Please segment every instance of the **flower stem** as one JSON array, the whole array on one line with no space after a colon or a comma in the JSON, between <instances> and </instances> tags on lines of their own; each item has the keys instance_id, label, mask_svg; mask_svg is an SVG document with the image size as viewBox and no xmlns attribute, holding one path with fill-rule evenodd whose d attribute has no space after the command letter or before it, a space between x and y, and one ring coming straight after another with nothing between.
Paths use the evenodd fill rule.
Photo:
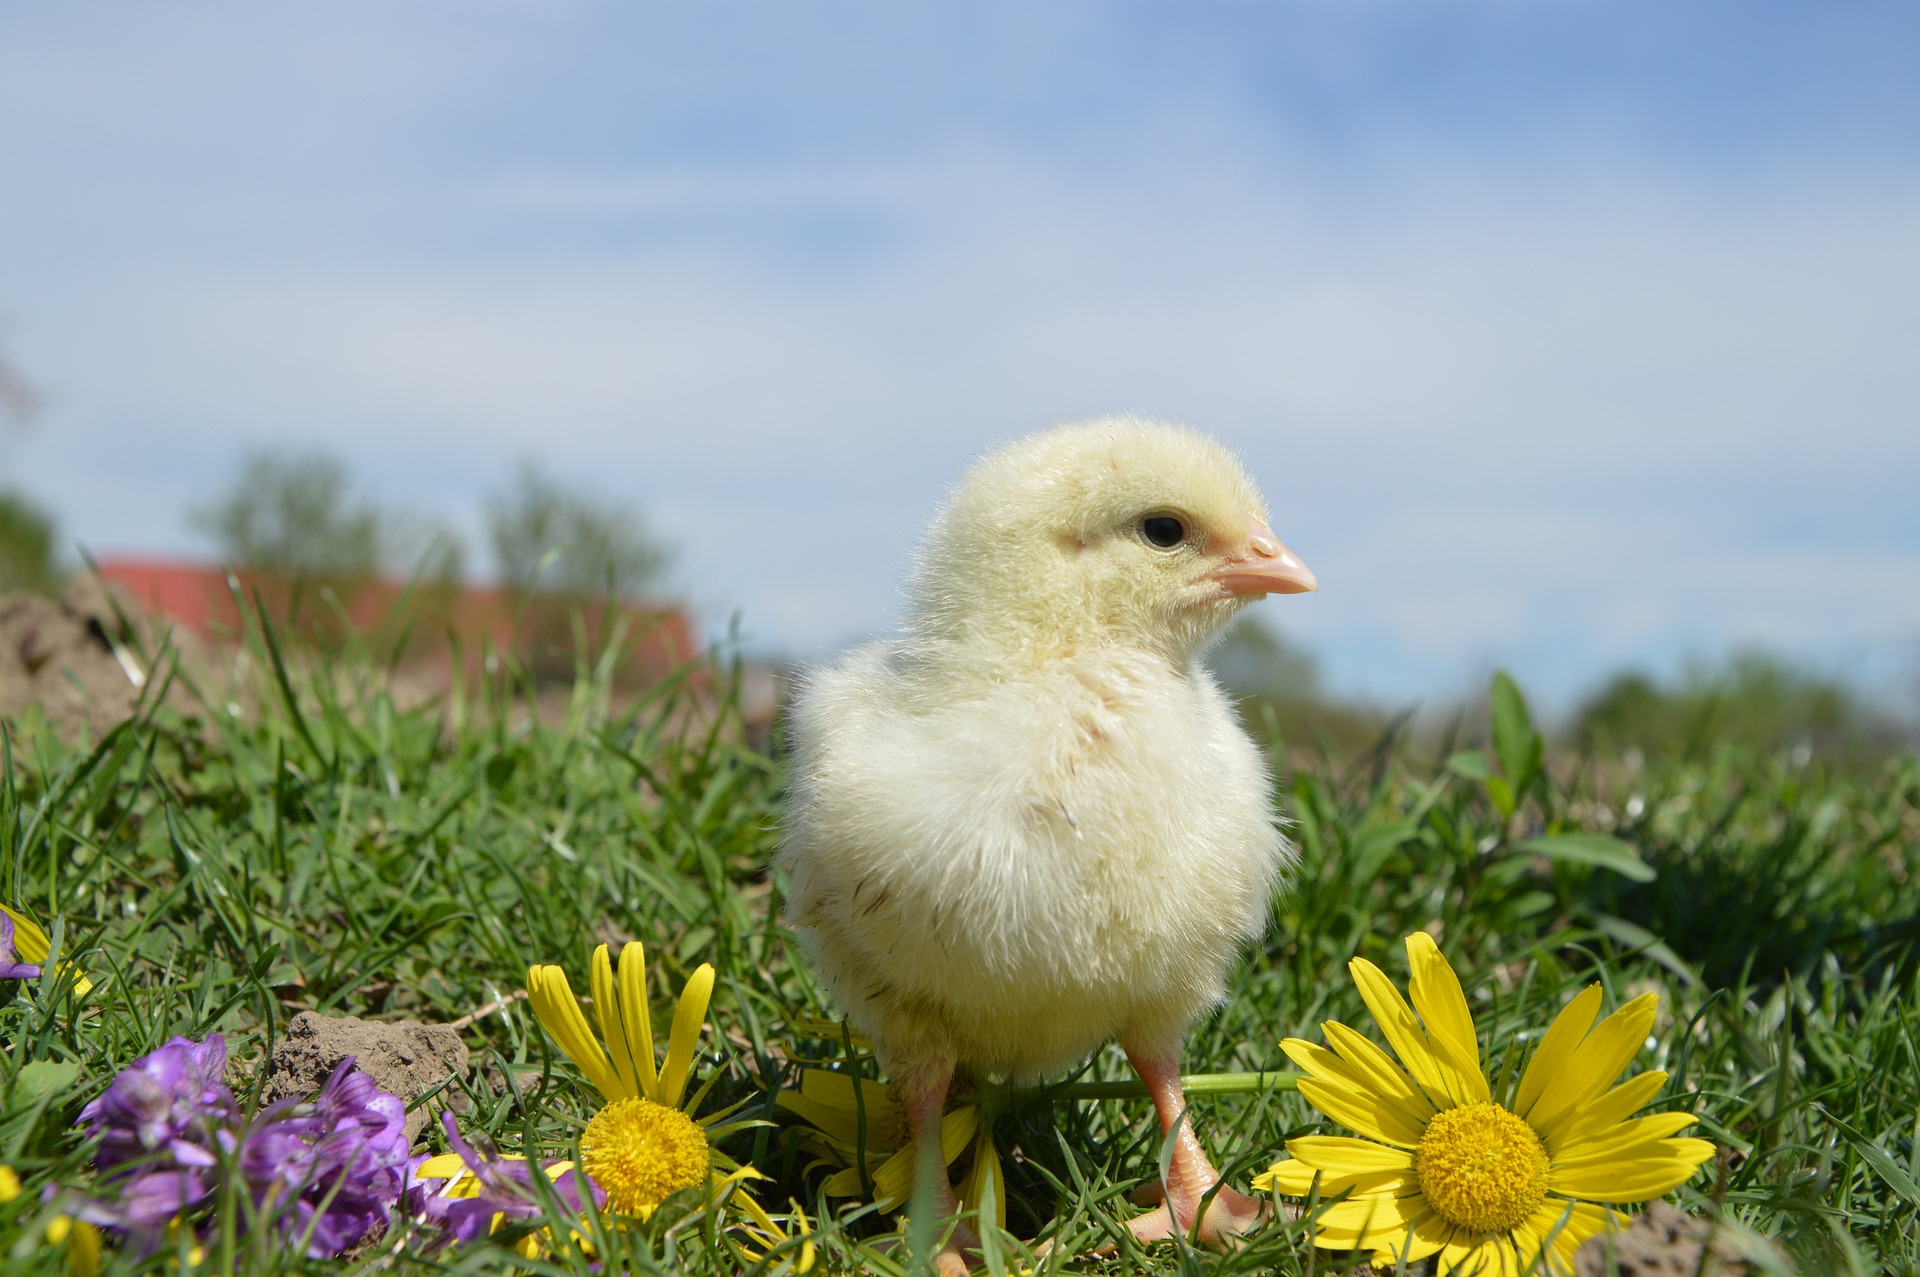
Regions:
<instances>
[{"instance_id":1,"label":"flower stem","mask_svg":"<svg viewBox=\"0 0 1920 1277\"><path fill-rule=\"evenodd\" d=\"M1296 1089L1300 1074L1289 1072L1208 1073L1181 1076L1181 1084L1187 1096L1254 1093L1262 1091ZM1122 1099L1147 1098L1148 1093L1143 1083L1136 1078L1122 1081L1079 1081L1060 1085L1013 1088L1012 1099L1016 1104L1039 1101Z\"/></svg>"}]
</instances>

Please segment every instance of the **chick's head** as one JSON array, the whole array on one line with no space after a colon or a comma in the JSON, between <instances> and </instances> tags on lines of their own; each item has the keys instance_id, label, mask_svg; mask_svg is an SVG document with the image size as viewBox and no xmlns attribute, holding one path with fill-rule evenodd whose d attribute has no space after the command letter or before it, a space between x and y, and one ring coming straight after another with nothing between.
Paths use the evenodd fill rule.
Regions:
<instances>
[{"instance_id":1,"label":"chick's head","mask_svg":"<svg viewBox=\"0 0 1920 1277\"><path fill-rule=\"evenodd\" d=\"M1093 645L1120 644L1151 650L1183 664L1241 607L1259 595L1317 589L1313 574L1277 540L1269 527L1265 503L1235 457L1216 441L1179 427L1129 418L1108 418L1056 428L1021 440L980 460L963 478L936 520L919 557L914 580L915 628L923 637L1005 657L1044 660Z\"/></svg>"}]
</instances>

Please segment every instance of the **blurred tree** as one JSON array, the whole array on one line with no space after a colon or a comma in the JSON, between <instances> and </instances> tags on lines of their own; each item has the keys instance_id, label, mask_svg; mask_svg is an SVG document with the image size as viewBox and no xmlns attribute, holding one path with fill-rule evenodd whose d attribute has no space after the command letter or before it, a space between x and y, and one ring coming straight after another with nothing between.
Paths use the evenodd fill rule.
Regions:
<instances>
[{"instance_id":1,"label":"blurred tree","mask_svg":"<svg viewBox=\"0 0 1920 1277\"><path fill-rule=\"evenodd\" d=\"M1243 616L1208 653L1206 661L1226 690L1239 697L1264 699L1275 702L1310 702L1319 699L1320 677L1317 660L1312 654L1272 628L1249 616Z\"/></svg>"},{"instance_id":2,"label":"blurred tree","mask_svg":"<svg viewBox=\"0 0 1920 1277\"><path fill-rule=\"evenodd\" d=\"M260 450L245 457L227 494L190 514L191 525L214 540L225 565L247 575L247 589L278 625L310 644L329 650L347 641L354 628L346 618L373 580L385 573L422 587L388 609L382 623L360 633L376 650L400 658L442 632L463 565L465 549L451 530L411 512L390 512L355 494L346 465L328 454Z\"/></svg>"},{"instance_id":3,"label":"blurred tree","mask_svg":"<svg viewBox=\"0 0 1920 1277\"><path fill-rule=\"evenodd\" d=\"M516 592L635 599L657 582L670 556L634 510L564 487L530 461L522 465L510 489L488 500L486 515L491 544L503 583Z\"/></svg>"},{"instance_id":4,"label":"blurred tree","mask_svg":"<svg viewBox=\"0 0 1920 1277\"><path fill-rule=\"evenodd\" d=\"M232 567L288 577L353 579L373 576L382 564L382 517L374 506L351 498L348 472L341 461L322 453L294 454L264 449L247 456L226 495L189 515L193 527L216 540L223 560Z\"/></svg>"},{"instance_id":5,"label":"blurred tree","mask_svg":"<svg viewBox=\"0 0 1920 1277\"><path fill-rule=\"evenodd\" d=\"M1866 705L1849 686L1761 650L1737 652L1720 664L1694 662L1667 686L1641 672L1625 672L1608 681L1577 713L1575 734L1582 742L1604 749L1636 748L1648 753L1695 754L1719 743L1736 741L1772 751L1803 746L1825 753L1882 748L1897 741L1898 731L1889 717Z\"/></svg>"},{"instance_id":6,"label":"blurred tree","mask_svg":"<svg viewBox=\"0 0 1920 1277\"><path fill-rule=\"evenodd\" d=\"M52 517L24 496L13 492L0 491L0 591L24 590L52 594L59 586L60 576L55 563L55 526Z\"/></svg>"},{"instance_id":7,"label":"blurred tree","mask_svg":"<svg viewBox=\"0 0 1920 1277\"><path fill-rule=\"evenodd\" d=\"M60 576L55 559L56 536L53 517L24 494L0 489L0 591L25 590L50 594L59 586ZM41 406L41 395L0 351L0 419L10 418L24 426Z\"/></svg>"}]
</instances>

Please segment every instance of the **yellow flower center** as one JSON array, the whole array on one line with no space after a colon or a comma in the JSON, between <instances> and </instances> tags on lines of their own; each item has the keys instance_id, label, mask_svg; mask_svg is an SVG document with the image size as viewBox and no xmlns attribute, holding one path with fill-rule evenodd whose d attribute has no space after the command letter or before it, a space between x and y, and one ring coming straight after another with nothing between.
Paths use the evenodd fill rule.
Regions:
<instances>
[{"instance_id":1,"label":"yellow flower center","mask_svg":"<svg viewBox=\"0 0 1920 1277\"><path fill-rule=\"evenodd\" d=\"M589 1123L580 1141L581 1167L606 1192L609 1209L620 1214L645 1215L673 1192L702 1183L710 1171L711 1151L703 1130L682 1111L642 1098L626 1098L610 1102Z\"/></svg>"},{"instance_id":2,"label":"yellow flower center","mask_svg":"<svg viewBox=\"0 0 1920 1277\"><path fill-rule=\"evenodd\" d=\"M1414 1163L1425 1200L1449 1223L1479 1232L1506 1233L1526 1221L1546 1198L1550 1160L1537 1135L1525 1121L1496 1103L1480 1102L1442 1111L1431 1119L1417 1149Z\"/></svg>"}]
</instances>

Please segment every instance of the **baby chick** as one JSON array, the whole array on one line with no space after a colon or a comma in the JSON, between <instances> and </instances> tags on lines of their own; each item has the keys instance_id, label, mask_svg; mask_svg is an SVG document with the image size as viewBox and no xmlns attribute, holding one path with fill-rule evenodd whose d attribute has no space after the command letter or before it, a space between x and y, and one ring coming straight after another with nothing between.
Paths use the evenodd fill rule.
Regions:
<instances>
[{"instance_id":1,"label":"baby chick","mask_svg":"<svg viewBox=\"0 0 1920 1277\"><path fill-rule=\"evenodd\" d=\"M905 1107L939 1215L953 1216L955 1200L938 1155L940 1119L953 1069L1018 1080L1066 1070L1116 1038L1153 1097L1165 1133L1183 1112L1179 1057L1189 1026L1225 998L1224 975L1242 948L1264 931L1270 892L1289 850L1274 825L1269 771L1197 654L1251 598L1317 589L1314 575L1274 537L1260 496L1233 455L1212 440L1171 425L1111 417L1043 432L984 458L968 472L930 527L912 575L912 610L903 638L861 646L807 679L792 708L793 782L779 861L791 877L789 920L852 1023L870 1038ZM1162 1206L1131 1223L1142 1240L1192 1231L1199 1203L1219 1178L1187 1124L1180 1124ZM1212 1240L1257 1222L1259 1204L1222 1186L1199 1232ZM957 1229L939 1258L942 1273L963 1272L968 1233Z\"/></svg>"}]
</instances>

